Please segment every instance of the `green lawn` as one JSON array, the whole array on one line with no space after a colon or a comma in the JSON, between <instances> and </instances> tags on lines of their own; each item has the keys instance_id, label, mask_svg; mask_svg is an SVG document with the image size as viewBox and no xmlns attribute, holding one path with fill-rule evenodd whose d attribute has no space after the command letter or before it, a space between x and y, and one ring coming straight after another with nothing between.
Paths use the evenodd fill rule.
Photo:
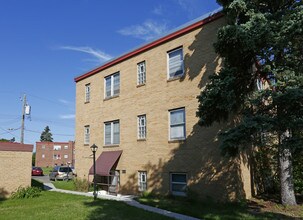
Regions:
<instances>
[{"instance_id":1,"label":"green lawn","mask_svg":"<svg viewBox=\"0 0 303 220\"><path fill-rule=\"evenodd\" d=\"M69 180L71 181L52 181L53 185L57 188L60 189L69 190L76 191L76 188L74 183L73 180Z\"/></svg>"},{"instance_id":2,"label":"green lawn","mask_svg":"<svg viewBox=\"0 0 303 220\"><path fill-rule=\"evenodd\" d=\"M140 203L156 207L175 212L191 216L202 219L247 219L252 220L275 219L285 219L292 220L302 218L303 220L303 207L302 205L295 207L283 207L275 203L268 205L268 203L255 202L251 201L248 203L229 203L221 204L212 202L190 201L185 198L169 198L143 197L137 199ZM298 218L293 218L294 215Z\"/></svg>"},{"instance_id":3,"label":"green lawn","mask_svg":"<svg viewBox=\"0 0 303 220\"><path fill-rule=\"evenodd\" d=\"M50 171L52 171L53 167L41 167L43 171L44 176L45 175L49 175Z\"/></svg>"},{"instance_id":4,"label":"green lawn","mask_svg":"<svg viewBox=\"0 0 303 220\"><path fill-rule=\"evenodd\" d=\"M84 219L86 220L101 219L112 220L110 219L120 220L135 219L142 220L155 219L159 220L164 219L169 219L169 218L156 214L145 211L144 210L129 206L122 202L113 201L97 199L95 202L92 197L79 196L55 192L43 191L41 196L37 198L13 200L11 199L0 201L0 220L13 220L17 219L28 220L36 220L46 219L50 220L54 219L68 220L72 219L74 220Z\"/></svg>"}]
</instances>

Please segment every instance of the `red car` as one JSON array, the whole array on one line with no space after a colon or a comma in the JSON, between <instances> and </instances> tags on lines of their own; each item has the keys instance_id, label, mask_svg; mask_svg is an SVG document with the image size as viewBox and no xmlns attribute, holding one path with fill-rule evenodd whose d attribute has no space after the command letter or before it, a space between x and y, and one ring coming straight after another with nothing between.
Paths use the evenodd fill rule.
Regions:
<instances>
[{"instance_id":1,"label":"red car","mask_svg":"<svg viewBox=\"0 0 303 220\"><path fill-rule=\"evenodd\" d=\"M43 173L43 169L42 171L41 167L32 167L32 176L41 176L45 175Z\"/></svg>"}]
</instances>

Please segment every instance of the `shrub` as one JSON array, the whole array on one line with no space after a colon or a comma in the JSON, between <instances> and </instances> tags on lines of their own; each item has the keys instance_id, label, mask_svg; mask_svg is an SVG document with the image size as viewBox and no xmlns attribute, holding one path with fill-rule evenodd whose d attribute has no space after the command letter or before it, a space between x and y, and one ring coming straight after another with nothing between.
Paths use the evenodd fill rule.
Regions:
<instances>
[{"instance_id":1,"label":"shrub","mask_svg":"<svg viewBox=\"0 0 303 220\"><path fill-rule=\"evenodd\" d=\"M20 187L22 186L18 187L17 191L13 192L11 196L12 199L16 199L31 198L37 197L41 195L41 189L37 187L29 187L31 186L25 187Z\"/></svg>"},{"instance_id":2,"label":"shrub","mask_svg":"<svg viewBox=\"0 0 303 220\"><path fill-rule=\"evenodd\" d=\"M86 179L75 178L74 180L75 190L78 191L84 192L88 192L89 188L90 188L90 184L88 180Z\"/></svg>"}]
</instances>

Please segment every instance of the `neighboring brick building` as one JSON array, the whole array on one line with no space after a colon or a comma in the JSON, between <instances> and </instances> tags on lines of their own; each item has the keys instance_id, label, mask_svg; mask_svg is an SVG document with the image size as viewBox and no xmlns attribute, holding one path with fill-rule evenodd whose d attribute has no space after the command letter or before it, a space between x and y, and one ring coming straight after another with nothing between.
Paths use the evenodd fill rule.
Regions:
<instances>
[{"instance_id":1,"label":"neighboring brick building","mask_svg":"<svg viewBox=\"0 0 303 220\"><path fill-rule=\"evenodd\" d=\"M4 197L8 197L12 192L17 190L19 186L23 187L30 186L31 184L32 157L33 145L15 143L5 142L0 142L0 199Z\"/></svg>"},{"instance_id":2,"label":"neighboring brick building","mask_svg":"<svg viewBox=\"0 0 303 220\"><path fill-rule=\"evenodd\" d=\"M74 148L74 144L73 140L68 142L36 142L36 160L35 165L41 167L52 167L56 165L62 165L60 164L66 165L69 163L74 166L75 165Z\"/></svg>"},{"instance_id":3,"label":"neighboring brick building","mask_svg":"<svg viewBox=\"0 0 303 220\"><path fill-rule=\"evenodd\" d=\"M213 47L218 29L227 23L220 12L194 21L161 38L123 55L85 74L75 78L76 86L76 156L78 177L88 178L92 171L92 160L90 146L95 143L99 148L97 152L97 167L98 181L103 188L120 193L131 193L136 194L146 190L156 193L180 195L195 194L202 198L211 197L215 200L227 200L240 199L251 196L250 175L246 158L232 159L221 157L217 134L225 125L217 125L207 128L198 126L196 114L198 103L197 97L205 85L209 75L220 69L221 60L215 52Z\"/></svg>"}]
</instances>

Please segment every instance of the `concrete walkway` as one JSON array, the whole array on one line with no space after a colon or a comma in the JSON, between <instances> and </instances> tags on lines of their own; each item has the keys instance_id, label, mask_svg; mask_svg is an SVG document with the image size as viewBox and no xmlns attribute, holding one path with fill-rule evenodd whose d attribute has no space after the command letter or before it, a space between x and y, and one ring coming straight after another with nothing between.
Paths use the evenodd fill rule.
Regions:
<instances>
[{"instance_id":1,"label":"concrete walkway","mask_svg":"<svg viewBox=\"0 0 303 220\"><path fill-rule=\"evenodd\" d=\"M122 201L131 206L132 206L143 209L147 211L156 213L169 217L180 220L199 220L199 219L192 217L172 212L154 207L149 206L145 205L142 204L133 199L134 197L135 196L125 195L119 195L117 196L100 194L100 192L97 196L97 198L105 199L109 200ZM93 197L93 193L92 192L84 193L86 192L81 192L65 190L55 188L55 186L51 183L43 183L44 185L44 189L46 190L59 192L64 193L79 195Z\"/></svg>"}]
</instances>

